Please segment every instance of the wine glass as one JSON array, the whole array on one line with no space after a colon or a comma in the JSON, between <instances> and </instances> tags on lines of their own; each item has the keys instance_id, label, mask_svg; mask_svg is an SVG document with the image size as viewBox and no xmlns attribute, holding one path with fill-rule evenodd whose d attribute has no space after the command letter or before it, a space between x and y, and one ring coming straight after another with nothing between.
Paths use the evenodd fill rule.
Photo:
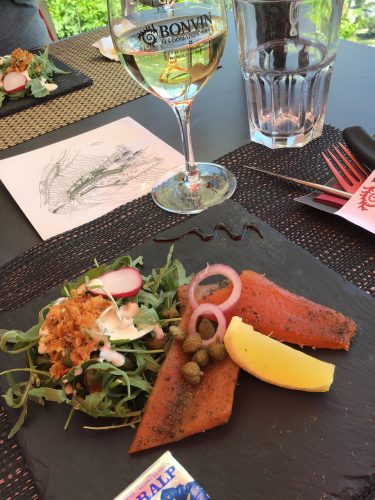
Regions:
<instances>
[{"instance_id":1,"label":"wine glass","mask_svg":"<svg viewBox=\"0 0 375 500\"><path fill-rule=\"evenodd\" d=\"M225 46L227 30L226 10L223 0L107 0L110 28L113 41L123 65L129 74L146 90L168 103L176 115L181 133L185 161L185 165L170 171L154 184L151 195L158 206L171 212L188 214L197 213L230 197L236 188L236 181L233 175L223 167L212 163L194 161L190 130L190 112L193 100L199 91L207 82L217 67Z\"/></svg>"}]
</instances>

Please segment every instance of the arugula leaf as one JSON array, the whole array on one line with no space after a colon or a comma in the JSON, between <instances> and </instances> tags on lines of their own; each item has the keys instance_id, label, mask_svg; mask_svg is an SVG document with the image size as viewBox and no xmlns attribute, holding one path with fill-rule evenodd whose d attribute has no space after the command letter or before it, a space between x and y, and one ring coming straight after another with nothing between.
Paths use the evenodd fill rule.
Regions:
<instances>
[{"instance_id":1,"label":"arugula leaf","mask_svg":"<svg viewBox=\"0 0 375 500\"><path fill-rule=\"evenodd\" d=\"M42 324L44 320L40 320L38 324L31 327L28 331L24 332L16 330L0 330L0 350L7 353L12 354L16 354L24 351L29 349L37 343L39 339L39 331ZM15 345L12 349L8 349L7 344L8 343Z\"/></svg>"},{"instance_id":2,"label":"arugula leaf","mask_svg":"<svg viewBox=\"0 0 375 500\"><path fill-rule=\"evenodd\" d=\"M134 324L138 327L142 327L142 325L155 325L158 323L159 319L158 315L156 311L153 307L148 307L142 304L138 313L133 319Z\"/></svg>"},{"instance_id":3,"label":"arugula leaf","mask_svg":"<svg viewBox=\"0 0 375 500\"><path fill-rule=\"evenodd\" d=\"M113 270L117 270L123 267L135 267L142 266L143 264L143 257L141 256L137 258L134 261L129 255L125 255L116 259L113 263L106 266L106 270L108 271Z\"/></svg>"},{"instance_id":4,"label":"arugula leaf","mask_svg":"<svg viewBox=\"0 0 375 500\"><path fill-rule=\"evenodd\" d=\"M49 401L56 402L60 404L67 401L67 397L65 392L61 389L57 389L46 387L41 387L35 388L30 389L28 393L28 397L39 399L43 399Z\"/></svg>"},{"instance_id":5,"label":"arugula leaf","mask_svg":"<svg viewBox=\"0 0 375 500\"><path fill-rule=\"evenodd\" d=\"M26 415L27 415L27 404L24 404L21 412L18 419L8 435L8 437L9 439L15 435L24 423Z\"/></svg>"},{"instance_id":6,"label":"arugula leaf","mask_svg":"<svg viewBox=\"0 0 375 500\"><path fill-rule=\"evenodd\" d=\"M68 296L67 291L69 292L74 289L78 288L78 287L86 282L86 276L89 280L97 278L106 272L107 266L105 265L100 265L95 267L88 270L83 276L79 277L76 281L70 282L66 282L63 289L61 289L61 293L64 297Z\"/></svg>"},{"instance_id":7,"label":"arugula leaf","mask_svg":"<svg viewBox=\"0 0 375 500\"><path fill-rule=\"evenodd\" d=\"M143 391L149 394L152 390L152 388L148 381L144 379L138 375L133 375L135 376L129 376L129 381L131 386L137 387Z\"/></svg>"},{"instance_id":8,"label":"arugula leaf","mask_svg":"<svg viewBox=\"0 0 375 500\"><path fill-rule=\"evenodd\" d=\"M83 400L79 402L79 409L84 412L93 417L112 417L117 415L113 409L112 411L112 402L110 398L108 398L104 392L96 392L86 396Z\"/></svg>"},{"instance_id":9,"label":"arugula leaf","mask_svg":"<svg viewBox=\"0 0 375 500\"><path fill-rule=\"evenodd\" d=\"M130 400L134 399L139 396L142 392L142 391L143 390L139 389L138 390L134 390L132 393L131 398L127 397L127 396L123 398L117 403L116 404L114 408L117 416L122 418L126 418L128 415L129 410L128 403Z\"/></svg>"},{"instance_id":10,"label":"arugula leaf","mask_svg":"<svg viewBox=\"0 0 375 500\"><path fill-rule=\"evenodd\" d=\"M175 259L173 263L175 268L175 280L178 284L178 286L181 285L189 284L192 278L192 275L188 276L186 275L186 271L182 263L177 259Z\"/></svg>"},{"instance_id":11,"label":"arugula leaf","mask_svg":"<svg viewBox=\"0 0 375 500\"><path fill-rule=\"evenodd\" d=\"M14 388L17 384L17 383L14 378L12 374L11 373L7 373L6 376L8 383L10 387L10 388Z\"/></svg>"},{"instance_id":12,"label":"arugula leaf","mask_svg":"<svg viewBox=\"0 0 375 500\"><path fill-rule=\"evenodd\" d=\"M164 293L162 291L158 296L144 290L140 290L140 291L137 296L137 301L142 304L156 308L160 307L163 303L165 299Z\"/></svg>"},{"instance_id":13,"label":"arugula leaf","mask_svg":"<svg viewBox=\"0 0 375 500\"><path fill-rule=\"evenodd\" d=\"M144 286L145 289L150 291L151 293L156 294L163 281L165 275L171 267L171 262L174 246L172 245L168 253L165 266L159 269L158 270L154 269L151 274L147 279L146 277L146 282Z\"/></svg>"},{"instance_id":14,"label":"arugula leaf","mask_svg":"<svg viewBox=\"0 0 375 500\"><path fill-rule=\"evenodd\" d=\"M0 109L1 109L3 101L4 101L6 95L5 92L0 89Z\"/></svg>"},{"instance_id":15,"label":"arugula leaf","mask_svg":"<svg viewBox=\"0 0 375 500\"><path fill-rule=\"evenodd\" d=\"M144 354L143 357L143 359L145 363L145 368L156 373L158 372L160 368L160 364L150 355Z\"/></svg>"},{"instance_id":16,"label":"arugula leaf","mask_svg":"<svg viewBox=\"0 0 375 500\"><path fill-rule=\"evenodd\" d=\"M173 250L174 248L172 245L168 253L165 266L159 269L154 269L149 276L144 278L143 290L150 292L153 295L157 295L163 292L176 292L179 286L190 282L191 278L186 276L186 273L181 263L176 259L172 261ZM176 293L174 293L167 296L167 305L171 305L171 304Z\"/></svg>"},{"instance_id":17,"label":"arugula leaf","mask_svg":"<svg viewBox=\"0 0 375 500\"><path fill-rule=\"evenodd\" d=\"M44 83L42 82L41 77L37 77L29 80L26 85L26 89L30 89L31 90L31 94L36 98L40 98L44 97L49 94L49 92Z\"/></svg>"},{"instance_id":18,"label":"arugula leaf","mask_svg":"<svg viewBox=\"0 0 375 500\"><path fill-rule=\"evenodd\" d=\"M26 398L25 396L25 392L27 389L29 382L24 382L14 383L14 379L12 384L3 396L8 406L12 408L19 408L23 405Z\"/></svg>"},{"instance_id":19,"label":"arugula leaf","mask_svg":"<svg viewBox=\"0 0 375 500\"><path fill-rule=\"evenodd\" d=\"M47 314L50 308L54 305L55 301L54 301L44 306L43 306L41 310L40 310L38 314L38 318L40 322L44 321Z\"/></svg>"},{"instance_id":20,"label":"arugula leaf","mask_svg":"<svg viewBox=\"0 0 375 500\"><path fill-rule=\"evenodd\" d=\"M116 377L124 383L128 389L128 396L130 396L130 386L134 386L141 389L146 392L150 394L152 388L149 383L138 375L129 375L125 371L115 367L110 363L104 362L100 362L90 366L90 369L98 371L102 373L108 373ZM110 379L105 385L113 389L113 380ZM117 381L117 386L119 383Z\"/></svg>"},{"instance_id":21,"label":"arugula leaf","mask_svg":"<svg viewBox=\"0 0 375 500\"><path fill-rule=\"evenodd\" d=\"M27 400L28 392L30 388L31 384L30 380L26 382L14 383L14 380L12 380L12 386L8 389L6 393L3 397L8 405L13 408L18 408L22 407L22 409L18 419L8 435L8 438L11 438L20 428L23 424L27 413Z\"/></svg>"},{"instance_id":22,"label":"arugula leaf","mask_svg":"<svg viewBox=\"0 0 375 500\"><path fill-rule=\"evenodd\" d=\"M3 72L11 65L12 59L10 55L6 55L2 57L0 57L0 70Z\"/></svg>"},{"instance_id":23,"label":"arugula leaf","mask_svg":"<svg viewBox=\"0 0 375 500\"><path fill-rule=\"evenodd\" d=\"M54 75L55 74L69 74L69 72L67 72L59 68L50 60L48 56L49 54L49 49L47 45L43 53L38 56L43 60L44 64L42 75L46 80L51 81L51 79Z\"/></svg>"},{"instance_id":24,"label":"arugula leaf","mask_svg":"<svg viewBox=\"0 0 375 500\"><path fill-rule=\"evenodd\" d=\"M35 54L34 53L33 58L33 59L29 64L27 69L29 77L32 79L42 76L43 76L43 72L45 67L45 60L41 55Z\"/></svg>"},{"instance_id":25,"label":"arugula leaf","mask_svg":"<svg viewBox=\"0 0 375 500\"><path fill-rule=\"evenodd\" d=\"M55 66L55 64L49 59L45 61L44 68L42 73L41 76L45 78L47 81L52 82L54 76L58 74L60 74L64 75L69 73Z\"/></svg>"}]
</instances>

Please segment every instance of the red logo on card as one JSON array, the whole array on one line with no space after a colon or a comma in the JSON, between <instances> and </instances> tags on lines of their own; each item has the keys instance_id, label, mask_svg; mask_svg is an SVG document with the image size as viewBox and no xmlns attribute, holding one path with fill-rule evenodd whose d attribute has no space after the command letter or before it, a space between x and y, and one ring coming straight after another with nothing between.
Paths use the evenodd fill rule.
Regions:
<instances>
[{"instance_id":1,"label":"red logo on card","mask_svg":"<svg viewBox=\"0 0 375 500\"><path fill-rule=\"evenodd\" d=\"M375 208L375 186L369 186L367 187L363 187L360 193L360 200L358 205L359 207L362 211L366 211L370 208Z\"/></svg>"}]
</instances>

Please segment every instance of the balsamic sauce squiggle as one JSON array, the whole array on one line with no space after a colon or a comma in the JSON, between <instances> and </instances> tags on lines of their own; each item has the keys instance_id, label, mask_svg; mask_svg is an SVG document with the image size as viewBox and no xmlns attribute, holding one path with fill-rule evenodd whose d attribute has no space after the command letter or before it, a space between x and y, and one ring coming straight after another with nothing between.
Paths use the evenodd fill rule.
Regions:
<instances>
[{"instance_id":1,"label":"balsamic sauce squiggle","mask_svg":"<svg viewBox=\"0 0 375 500\"><path fill-rule=\"evenodd\" d=\"M157 237L152 240L156 242L161 242L172 243L180 240L189 235L194 234L198 236L202 241L210 241L215 238L216 238L219 231L224 231L228 235L230 239L237 241L242 240L249 230L251 230L257 233L259 237L263 239L263 235L260 229L256 225L247 223L243 225L242 231L238 233L233 232L231 228L228 224L224 223L218 223L215 227L213 232L207 234L202 232L202 230L198 228L193 228L180 235L173 237L167 238Z\"/></svg>"}]
</instances>

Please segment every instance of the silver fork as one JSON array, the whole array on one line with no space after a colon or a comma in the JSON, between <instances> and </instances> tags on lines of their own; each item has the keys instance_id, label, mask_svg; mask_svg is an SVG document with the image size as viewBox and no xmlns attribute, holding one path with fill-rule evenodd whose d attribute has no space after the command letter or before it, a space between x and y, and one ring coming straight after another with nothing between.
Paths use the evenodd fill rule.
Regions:
<instances>
[{"instance_id":1,"label":"silver fork","mask_svg":"<svg viewBox=\"0 0 375 500\"><path fill-rule=\"evenodd\" d=\"M322 157L340 185L342 189L349 193L354 194L367 178L368 174L364 168L354 156L351 151L346 148L342 143L339 143L340 148L347 156L347 157L334 145L334 150L341 161L329 150L327 151L330 158L325 153L322 153ZM330 159L334 160L335 166Z\"/></svg>"}]
</instances>

